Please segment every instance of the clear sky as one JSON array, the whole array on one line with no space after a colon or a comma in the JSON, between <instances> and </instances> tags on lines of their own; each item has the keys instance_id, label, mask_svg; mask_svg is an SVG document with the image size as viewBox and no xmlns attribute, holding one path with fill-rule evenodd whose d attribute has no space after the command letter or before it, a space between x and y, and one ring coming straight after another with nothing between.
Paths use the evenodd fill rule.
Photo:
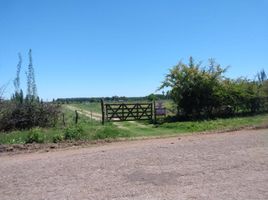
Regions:
<instances>
[{"instance_id":1,"label":"clear sky","mask_svg":"<svg viewBox=\"0 0 268 200\"><path fill-rule=\"evenodd\" d=\"M160 84L169 68L177 64L179 60L187 61L189 56L193 56L196 60L205 61L209 58L214 58L223 66L230 66L227 76L235 78L241 76L253 78L256 73L262 69L268 71L268 0L111 0L0 0L0 85L8 84L5 96L9 98L14 89L12 81L15 77L19 51L23 55L22 86L25 92L25 73L28 63L28 51L31 47L33 54L33 64L35 69L37 86L39 96L45 100L60 97L75 97L108 96L116 95L123 96L143 96L154 92Z\"/></svg>"}]
</instances>

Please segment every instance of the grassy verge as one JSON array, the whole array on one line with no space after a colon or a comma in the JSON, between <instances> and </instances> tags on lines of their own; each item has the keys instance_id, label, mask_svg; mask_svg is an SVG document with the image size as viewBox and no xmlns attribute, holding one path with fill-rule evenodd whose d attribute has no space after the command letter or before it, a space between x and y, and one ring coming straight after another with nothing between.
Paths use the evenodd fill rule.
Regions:
<instances>
[{"instance_id":1,"label":"grassy verge","mask_svg":"<svg viewBox=\"0 0 268 200\"><path fill-rule=\"evenodd\" d=\"M268 113L263 115L258 115L247 117L239 117L223 119L207 120L202 121L184 122L180 122L166 123L159 125L146 124L146 122L120 122L122 128L129 132L130 137L154 136L176 135L181 134L186 134L200 132L234 130L242 128L247 127L259 126L268 125Z\"/></svg>"},{"instance_id":2,"label":"grassy verge","mask_svg":"<svg viewBox=\"0 0 268 200\"><path fill-rule=\"evenodd\" d=\"M257 115L246 117L239 117L224 119L220 119L204 121L166 123L159 125L155 125L144 122L127 122L107 123L103 126L98 122L90 119L84 116L80 116L80 120L78 125L73 124L73 112L65 110L66 122L66 126L59 125L58 127L46 129L38 128L26 131L15 131L7 133L0 133L0 144L21 144L37 142L38 143L53 143L62 142L70 140L83 141L92 141L102 139L129 138L142 137L175 135L192 133L197 132L227 130L237 129L245 127L268 125L268 114Z\"/></svg>"}]
</instances>

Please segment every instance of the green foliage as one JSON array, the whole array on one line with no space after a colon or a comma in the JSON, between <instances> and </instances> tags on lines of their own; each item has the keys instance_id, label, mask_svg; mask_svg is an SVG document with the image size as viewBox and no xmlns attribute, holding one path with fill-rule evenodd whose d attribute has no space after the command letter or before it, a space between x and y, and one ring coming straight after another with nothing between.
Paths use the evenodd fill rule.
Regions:
<instances>
[{"instance_id":1,"label":"green foliage","mask_svg":"<svg viewBox=\"0 0 268 200\"><path fill-rule=\"evenodd\" d=\"M244 112L256 112L266 110L262 92L261 91L261 86L260 82L252 81L245 79L240 79L234 80L225 78L223 75L227 68L223 68L213 60L209 60L209 65L201 68L201 63L195 63L191 56L188 64L183 63L181 62L170 70L159 89L162 89L166 87L170 89L169 94L177 106L177 115L190 119L201 118L209 118L215 116L227 115L229 116L235 113Z\"/></svg>"},{"instance_id":2,"label":"green foliage","mask_svg":"<svg viewBox=\"0 0 268 200\"><path fill-rule=\"evenodd\" d=\"M160 88L161 89L167 87L172 89L169 93L171 97L177 105L178 115L183 115L189 117L198 117L201 115L211 115L213 109L219 102L217 93L219 89L220 81L223 79L222 74L226 71L221 66L215 63L214 60L210 60L209 66L201 68L201 63L195 63L192 57L190 57L188 65L181 62L170 70L170 71Z\"/></svg>"},{"instance_id":3,"label":"green foliage","mask_svg":"<svg viewBox=\"0 0 268 200\"><path fill-rule=\"evenodd\" d=\"M94 102L90 103L86 102L87 103L82 103L70 104L75 107L83 110L90 111L97 113L101 113L101 103L99 102Z\"/></svg>"},{"instance_id":4,"label":"green foliage","mask_svg":"<svg viewBox=\"0 0 268 200\"><path fill-rule=\"evenodd\" d=\"M27 75L27 94L25 98L24 97L23 92L20 88L20 75L22 60L20 53L19 56L19 61L17 66L17 70L16 77L14 80L15 93L14 94L9 101L1 101L1 90L0 93L0 131L7 131L29 129L35 127L48 127L55 126L58 118L59 110L59 105L55 104L47 103L42 102L37 95L37 90L35 80L34 70L32 62L31 48L29 51L29 63Z\"/></svg>"},{"instance_id":5,"label":"green foliage","mask_svg":"<svg viewBox=\"0 0 268 200\"><path fill-rule=\"evenodd\" d=\"M261 85L257 82L248 80L247 79L243 79L239 78L241 79L233 80L227 79L223 81L222 86L221 84L222 89L220 94L221 100L221 105L231 105L232 113L251 112L253 112L252 113L268 109L265 106L264 108L265 102L264 94L261 89Z\"/></svg>"},{"instance_id":6,"label":"green foliage","mask_svg":"<svg viewBox=\"0 0 268 200\"><path fill-rule=\"evenodd\" d=\"M64 103L68 104L70 103L74 104L85 103L98 103L100 106L100 102L102 98L105 102L120 101L122 101L127 102L125 101L132 102L141 102L146 101L148 100L148 96L134 97L116 96L112 96L114 97L91 97L83 98L79 97L75 98L60 98L56 99L56 102L60 103ZM155 94L156 98L160 100L168 99L168 97L167 95L159 94Z\"/></svg>"},{"instance_id":7,"label":"green foliage","mask_svg":"<svg viewBox=\"0 0 268 200\"><path fill-rule=\"evenodd\" d=\"M176 132L177 131L186 133L187 132L198 132L216 130L230 130L239 128L244 127L248 127L253 126L260 125L265 123L267 126L267 123L268 115L257 115L255 116L241 117L225 118L227 119L222 118L211 120L190 121L181 122L165 123L159 126L162 128L169 129Z\"/></svg>"},{"instance_id":8,"label":"green foliage","mask_svg":"<svg viewBox=\"0 0 268 200\"><path fill-rule=\"evenodd\" d=\"M84 131L83 127L80 125L72 125L70 126L66 128L65 127L64 134L64 139L69 140L79 140L83 137Z\"/></svg>"},{"instance_id":9,"label":"green foliage","mask_svg":"<svg viewBox=\"0 0 268 200\"><path fill-rule=\"evenodd\" d=\"M44 133L42 132L41 131L39 128L33 128L35 129L31 129L27 136L25 143L44 143L45 139Z\"/></svg>"},{"instance_id":10,"label":"green foliage","mask_svg":"<svg viewBox=\"0 0 268 200\"><path fill-rule=\"evenodd\" d=\"M149 95L148 96L148 100L151 101L155 101L157 98L155 94L151 94Z\"/></svg>"},{"instance_id":11,"label":"green foliage","mask_svg":"<svg viewBox=\"0 0 268 200\"><path fill-rule=\"evenodd\" d=\"M55 126L56 122L57 122L60 109L59 105L51 103L45 103L37 99L35 100L30 100L26 98L23 98L22 93L20 94L16 93L16 94L12 100L1 103L0 122L0 130L9 131L18 129L20 130L25 129L29 129L33 127L50 127Z\"/></svg>"},{"instance_id":12,"label":"green foliage","mask_svg":"<svg viewBox=\"0 0 268 200\"><path fill-rule=\"evenodd\" d=\"M111 126L105 126L105 127L99 130L93 135L93 139L114 139L120 137L127 137L130 135L125 131L123 132L119 129L115 127Z\"/></svg>"},{"instance_id":13,"label":"green foliage","mask_svg":"<svg viewBox=\"0 0 268 200\"><path fill-rule=\"evenodd\" d=\"M80 138L79 140L87 141L101 139L128 138L156 136L164 136L197 132L203 131L224 130L231 130L246 127L256 126L260 126L264 127L268 125L268 115L261 114L263 115L256 115L244 117L238 117L222 119L208 120L190 121L178 122L166 123L160 124L156 126L144 121L145 122L120 122L120 128L114 124L107 123L103 126L99 123L82 123L78 126L82 126L83 132L78 138ZM38 136L33 137L35 142L40 140L35 138L44 138L44 143L60 142L65 140L64 129L54 128L40 128L34 129ZM0 144L23 144L29 141L29 131L24 130L22 131L13 131L8 133L4 132L0 132Z\"/></svg>"},{"instance_id":14,"label":"green foliage","mask_svg":"<svg viewBox=\"0 0 268 200\"><path fill-rule=\"evenodd\" d=\"M265 80L262 85L261 87L261 91L262 91L264 96L267 97L268 97L268 80Z\"/></svg>"},{"instance_id":15,"label":"green foliage","mask_svg":"<svg viewBox=\"0 0 268 200\"><path fill-rule=\"evenodd\" d=\"M55 134L57 135L53 135L52 139L53 143L57 143L63 141L64 140L64 136L61 134Z\"/></svg>"}]
</instances>

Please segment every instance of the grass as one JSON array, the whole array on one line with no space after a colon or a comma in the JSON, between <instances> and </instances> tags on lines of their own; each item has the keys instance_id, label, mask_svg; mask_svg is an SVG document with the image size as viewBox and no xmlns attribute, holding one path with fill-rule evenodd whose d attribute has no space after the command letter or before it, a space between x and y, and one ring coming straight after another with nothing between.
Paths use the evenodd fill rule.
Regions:
<instances>
[{"instance_id":1,"label":"grass","mask_svg":"<svg viewBox=\"0 0 268 200\"><path fill-rule=\"evenodd\" d=\"M166 123L160 126L163 128L174 130L178 130L181 132L198 132L216 130L224 130L235 129L243 127L256 126L261 125L265 123L268 123L268 116L267 114L265 115L258 115L247 117L238 117L222 119L208 120L200 121L188 122L184 122Z\"/></svg>"},{"instance_id":2,"label":"grass","mask_svg":"<svg viewBox=\"0 0 268 200\"><path fill-rule=\"evenodd\" d=\"M84 103L70 104L71 105L75 107L83 110L90 111L97 113L101 113L101 103L97 102L92 102L94 103Z\"/></svg>"},{"instance_id":3,"label":"grass","mask_svg":"<svg viewBox=\"0 0 268 200\"><path fill-rule=\"evenodd\" d=\"M116 122L120 124L121 129L128 133L128 137L141 137L173 135L185 134L189 134L197 132L216 131L233 130L241 128L246 127L258 126L266 124L268 125L268 114L259 115L244 117L238 117L223 119L208 120L200 121L176 122L170 123L166 123L159 125L148 124L147 122Z\"/></svg>"},{"instance_id":4,"label":"grass","mask_svg":"<svg viewBox=\"0 0 268 200\"><path fill-rule=\"evenodd\" d=\"M101 125L101 123L97 121L91 120L87 117L79 114L79 121L78 125L74 125L74 112L69 110L65 107L63 107L63 111L65 114L65 119L66 125L64 128L62 121L60 120L56 128L35 128L31 130L18 131L14 131L7 133L0 133L0 144L22 144L35 142L44 143L63 142L67 140L75 140L90 141L102 139L128 138L158 136L164 136L185 134L189 134L197 132L225 130L238 129L238 128L268 124L268 114L264 114L252 116L210 120L197 121L165 123L158 125L149 124L147 121L133 122L127 122L105 123L105 125ZM83 109L86 107L89 111L90 107L98 110L97 104L90 105L84 104L74 104Z\"/></svg>"},{"instance_id":5,"label":"grass","mask_svg":"<svg viewBox=\"0 0 268 200\"><path fill-rule=\"evenodd\" d=\"M68 104L75 107L81 109L88 111L91 111L97 113L101 113L101 103L99 102L95 102L91 103L80 103ZM163 100L161 101L165 104L164 105L167 109L169 114L174 114L176 113L171 111L175 110L175 106L173 102L174 101L168 100ZM130 103L134 103L136 102L132 102Z\"/></svg>"},{"instance_id":6,"label":"grass","mask_svg":"<svg viewBox=\"0 0 268 200\"><path fill-rule=\"evenodd\" d=\"M14 131L13 131L9 133L0 133L0 144L20 144L31 143L29 140L31 135L33 131L36 132L37 130L33 129L35 130ZM38 128L38 130L37 134L39 134L41 138L42 137L43 137L43 141L40 143L52 143L53 141L53 137L58 134L61 134L61 130L55 128L45 129Z\"/></svg>"}]
</instances>

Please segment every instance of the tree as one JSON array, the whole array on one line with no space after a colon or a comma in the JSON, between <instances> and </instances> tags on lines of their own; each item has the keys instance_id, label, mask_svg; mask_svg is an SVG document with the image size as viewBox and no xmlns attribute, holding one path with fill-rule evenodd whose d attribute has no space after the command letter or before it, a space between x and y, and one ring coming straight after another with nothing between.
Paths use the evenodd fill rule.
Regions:
<instances>
[{"instance_id":1,"label":"tree","mask_svg":"<svg viewBox=\"0 0 268 200\"><path fill-rule=\"evenodd\" d=\"M153 94L148 95L147 98L149 101L155 101L157 99L156 95L152 93Z\"/></svg>"},{"instance_id":2,"label":"tree","mask_svg":"<svg viewBox=\"0 0 268 200\"><path fill-rule=\"evenodd\" d=\"M15 90L15 92L12 97L11 100L16 101L20 103L24 102L23 101L23 92L20 88L20 74L22 62L22 58L20 53L18 53L19 63L18 61L17 67L16 76L14 80L13 81L14 86Z\"/></svg>"},{"instance_id":3,"label":"tree","mask_svg":"<svg viewBox=\"0 0 268 200\"><path fill-rule=\"evenodd\" d=\"M17 66L16 77L13 82L15 90L15 93L19 93L20 91L20 74L22 62L22 58L20 53L18 53L19 62L18 62Z\"/></svg>"},{"instance_id":4,"label":"tree","mask_svg":"<svg viewBox=\"0 0 268 200\"><path fill-rule=\"evenodd\" d=\"M201 67L201 62L195 63L192 57L190 57L188 65L182 62L172 68L166 76L165 79L159 89L168 88L170 89L169 94L177 106L177 115L182 115L188 118L198 118L202 116L211 116L214 109L220 106L220 95L219 97L220 86L223 76L222 76L226 69L220 68L222 67L213 60L214 59L209 60L209 65L206 67Z\"/></svg>"},{"instance_id":5,"label":"tree","mask_svg":"<svg viewBox=\"0 0 268 200\"><path fill-rule=\"evenodd\" d=\"M261 71L257 73L257 78L259 83L263 84L265 80L266 81L267 80L267 76L264 70L261 70Z\"/></svg>"},{"instance_id":6,"label":"tree","mask_svg":"<svg viewBox=\"0 0 268 200\"><path fill-rule=\"evenodd\" d=\"M265 96L268 97L268 80L267 80L265 81L264 82L262 88L263 91Z\"/></svg>"},{"instance_id":7,"label":"tree","mask_svg":"<svg viewBox=\"0 0 268 200\"><path fill-rule=\"evenodd\" d=\"M2 86L0 86L0 102L2 100L4 91L4 87Z\"/></svg>"},{"instance_id":8,"label":"tree","mask_svg":"<svg viewBox=\"0 0 268 200\"><path fill-rule=\"evenodd\" d=\"M37 89L36 85L35 78L34 70L32 62L32 51L30 48L29 53L29 59L28 72L26 73L27 77L27 97L33 99L37 98Z\"/></svg>"}]
</instances>

